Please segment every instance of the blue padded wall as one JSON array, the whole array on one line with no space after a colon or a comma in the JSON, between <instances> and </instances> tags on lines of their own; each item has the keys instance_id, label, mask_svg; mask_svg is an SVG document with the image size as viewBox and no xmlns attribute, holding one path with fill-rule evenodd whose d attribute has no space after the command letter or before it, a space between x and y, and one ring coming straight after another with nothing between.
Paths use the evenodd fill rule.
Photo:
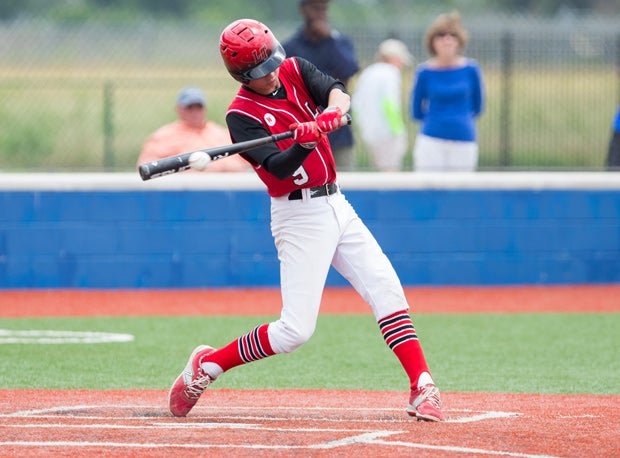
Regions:
<instances>
[{"instance_id":1,"label":"blue padded wall","mask_svg":"<svg viewBox=\"0 0 620 458\"><path fill-rule=\"evenodd\" d=\"M279 266L269 227L269 198L263 190L239 191L206 190L94 191L0 191L0 288L169 288L278 286ZM405 285L471 285L605 283L620 282L620 190L351 190L345 193L381 244ZM347 284L336 272L330 272L328 285L337 286Z\"/></svg>"}]
</instances>

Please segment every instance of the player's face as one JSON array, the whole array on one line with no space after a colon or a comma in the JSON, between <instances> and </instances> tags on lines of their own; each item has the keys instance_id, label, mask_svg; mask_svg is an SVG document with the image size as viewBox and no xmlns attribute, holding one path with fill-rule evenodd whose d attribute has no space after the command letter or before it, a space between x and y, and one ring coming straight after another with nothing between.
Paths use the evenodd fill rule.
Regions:
<instances>
[{"instance_id":1,"label":"player's face","mask_svg":"<svg viewBox=\"0 0 620 458\"><path fill-rule=\"evenodd\" d=\"M268 95L273 93L280 87L279 74L279 67L277 69L265 76L261 78L249 81L247 84L247 86L256 92L263 95Z\"/></svg>"}]
</instances>

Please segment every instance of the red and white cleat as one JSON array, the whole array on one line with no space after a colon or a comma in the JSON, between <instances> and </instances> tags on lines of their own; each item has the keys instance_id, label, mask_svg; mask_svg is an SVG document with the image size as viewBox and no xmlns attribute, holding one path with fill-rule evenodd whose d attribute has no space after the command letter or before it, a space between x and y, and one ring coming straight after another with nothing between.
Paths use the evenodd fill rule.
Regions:
<instances>
[{"instance_id":1,"label":"red and white cleat","mask_svg":"<svg viewBox=\"0 0 620 458\"><path fill-rule=\"evenodd\" d=\"M406 410L410 416L415 416L418 420L439 422L445 420L441 408L441 402L438 388L432 384L428 384L411 391L409 403L410 403Z\"/></svg>"},{"instance_id":2,"label":"red and white cleat","mask_svg":"<svg viewBox=\"0 0 620 458\"><path fill-rule=\"evenodd\" d=\"M194 349L183 372L178 376L170 390L169 395L169 410L173 416L180 417L184 417L193 407L209 384L213 381L209 375L203 372L200 365L204 357L214 352L214 348L204 345L200 345Z\"/></svg>"}]
</instances>

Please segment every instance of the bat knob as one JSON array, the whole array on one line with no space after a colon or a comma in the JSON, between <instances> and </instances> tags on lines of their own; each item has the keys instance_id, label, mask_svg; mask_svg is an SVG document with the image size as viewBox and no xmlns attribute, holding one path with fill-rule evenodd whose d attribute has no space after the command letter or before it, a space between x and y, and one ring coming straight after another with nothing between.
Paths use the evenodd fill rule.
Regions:
<instances>
[{"instance_id":1,"label":"bat knob","mask_svg":"<svg viewBox=\"0 0 620 458\"><path fill-rule=\"evenodd\" d=\"M139 174L142 180L145 181L149 180L151 178L150 174L149 165L148 163L142 163L144 164L140 164L138 168Z\"/></svg>"}]
</instances>

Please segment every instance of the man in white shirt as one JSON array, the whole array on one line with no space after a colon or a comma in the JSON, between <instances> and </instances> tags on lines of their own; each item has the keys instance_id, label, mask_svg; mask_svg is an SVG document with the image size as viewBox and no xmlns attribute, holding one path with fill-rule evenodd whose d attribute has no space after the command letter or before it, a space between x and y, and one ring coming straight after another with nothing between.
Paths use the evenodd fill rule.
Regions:
<instances>
[{"instance_id":1,"label":"man in white shirt","mask_svg":"<svg viewBox=\"0 0 620 458\"><path fill-rule=\"evenodd\" d=\"M353 117L359 128L360 135L370 154L374 167L381 171L400 171L402 167L402 161L407 149L407 134L403 117L401 83L401 73L405 66L411 66L414 59L403 42L393 39L384 40L379 46L376 55L376 62L367 67L360 75L352 97Z\"/></svg>"}]
</instances>

